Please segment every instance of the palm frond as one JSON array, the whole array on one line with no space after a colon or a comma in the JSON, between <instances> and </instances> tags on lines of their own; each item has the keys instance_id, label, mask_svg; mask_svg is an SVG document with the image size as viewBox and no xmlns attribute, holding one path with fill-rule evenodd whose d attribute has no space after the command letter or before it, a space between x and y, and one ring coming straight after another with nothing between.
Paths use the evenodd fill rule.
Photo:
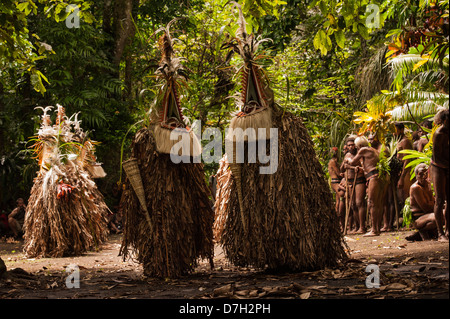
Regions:
<instances>
[{"instance_id":1,"label":"palm frond","mask_svg":"<svg viewBox=\"0 0 450 319\"><path fill-rule=\"evenodd\" d=\"M393 121L410 121L415 119L416 121L420 122L428 116L436 113L439 107L443 107L445 102L439 103L435 101L430 99L431 100L425 100L407 103L396 107L390 112ZM448 100L447 101L447 108L448 106ZM446 98L448 99L448 94Z\"/></svg>"},{"instance_id":2,"label":"palm frond","mask_svg":"<svg viewBox=\"0 0 450 319\"><path fill-rule=\"evenodd\" d=\"M389 175L390 174L389 157L385 154L386 146L387 145L383 144L381 146L381 149L379 153L379 160L377 164L377 168L379 173L379 177L382 179L385 179L387 175Z\"/></svg>"},{"instance_id":3,"label":"palm frond","mask_svg":"<svg viewBox=\"0 0 450 319\"><path fill-rule=\"evenodd\" d=\"M434 80L448 81L448 56L445 57L441 65L438 60L433 58L429 55L423 55L416 53L412 54L402 54L389 60L387 64L391 71L392 76L394 79L392 85L395 86L398 91L404 86L406 80L406 86L410 86L418 80L421 87L434 82L429 82ZM425 75L421 73L426 72Z\"/></svg>"},{"instance_id":4,"label":"palm frond","mask_svg":"<svg viewBox=\"0 0 450 319\"><path fill-rule=\"evenodd\" d=\"M449 95L444 93L437 92L423 91L413 89L411 90L404 90L403 95L404 99L407 101L415 102L422 101L433 101L436 103L441 104L447 100L449 99Z\"/></svg>"},{"instance_id":5,"label":"palm frond","mask_svg":"<svg viewBox=\"0 0 450 319\"><path fill-rule=\"evenodd\" d=\"M418 63L424 63L430 61L430 60L424 58L419 54L401 54L389 60L387 64L391 68L393 72L397 73L398 72L410 73Z\"/></svg>"},{"instance_id":6,"label":"palm frond","mask_svg":"<svg viewBox=\"0 0 450 319\"><path fill-rule=\"evenodd\" d=\"M425 165L430 165L431 161L431 152L425 152L427 153L417 151L415 150L405 149L407 150L402 150L398 152L401 154L406 154L403 158L403 160L412 160L406 165L406 169L407 168L411 167L411 180L415 177L415 173L414 170L416 166L422 163L427 164Z\"/></svg>"},{"instance_id":7,"label":"palm frond","mask_svg":"<svg viewBox=\"0 0 450 319\"><path fill-rule=\"evenodd\" d=\"M347 134L349 127L349 123L341 119L335 118L332 119L331 125L329 141L329 147L337 147L340 149L342 149L344 145Z\"/></svg>"},{"instance_id":8,"label":"palm frond","mask_svg":"<svg viewBox=\"0 0 450 319\"><path fill-rule=\"evenodd\" d=\"M416 86L423 88L430 87L439 84L440 87L448 87L448 74L440 70L429 69L431 70L425 70L417 74L405 85L405 89L411 89Z\"/></svg>"}]
</instances>

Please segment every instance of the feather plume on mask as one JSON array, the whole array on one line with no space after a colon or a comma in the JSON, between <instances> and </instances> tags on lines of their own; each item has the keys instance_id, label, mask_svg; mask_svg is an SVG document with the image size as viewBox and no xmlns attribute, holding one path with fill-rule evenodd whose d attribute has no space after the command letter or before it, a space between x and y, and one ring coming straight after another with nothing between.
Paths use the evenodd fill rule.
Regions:
<instances>
[{"instance_id":1,"label":"feather plume on mask","mask_svg":"<svg viewBox=\"0 0 450 319\"><path fill-rule=\"evenodd\" d=\"M216 241L222 246L226 258L236 266L252 266L262 269L301 271L320 269L336 266L340 261L346 258L345 245L332 203L332 197L310 137L300 118L291 113L281 110L277 105L261 60L265 57L259 53L260 45L269 39L260 39L246 32L246 23L240 5L232 2L239 11L238 28L235 36L223 46L239 54L242 63L239 69L241 91L236 104L240 110L232 115L229 132L226 138L232 148L226 148L226 153L220 162L217 178L214 232ZM261 149L271 156L268 164L259 158ZM246 134L235 134L253 128L252 138ZM258 148L258 156L254 155L255 145L253 138L257 140ZM276 134L273 140L269 132L273 127ZM270 167L275 169L263 174L262 170ZM265 134L258 136L259 129L266 129ZM243 159L237 164L236 158ZM239 148L241 157L237 155Z\"/></svg>"},{"instance_id":2,"label":"feather plume on mask","mask_svg":"<svg viewBox=\"0 0 450 319\"><path fill-rule=\"evenodd\" d=\"M142 128L135 134L131 148L131 156L123 164L126 175L121 202L124 214L124 231L120 254L125 259L131 256L143 265L144 275L165 278L178 277L193 270L199 258L209 258L211 264L214 250L212 235L212 226L214 214L208 197L210 193L207 186L202 163L191 161L192 156L201 155L201 145L193 131L187 124L182 112L180 97L182 87L188 79L180 58L176 56L174 46L175 39L170 34L170 28L176 20L172 20L166 27L158 29L155 33L164 32L157 41L161 55L159 66L155 73L160 89L149 112L150 124ZM172 155L179 155L183 162L173 161Z\"/></svg>"},{"instance_id":3,"label":"feather plume on mask","mask_svg":"<svg viewBox=\"0 0 450 319\"><path fill-rule=\"evenodd\" d=\"M181 62L181 58L177 57L173 46L176 39L170 35L170 26L178 19L174 19L165 27L158 29L154 34L164 31L159 38L158 45L161 55L159 66L155 72L157 79L161 84L155 103L152 107L149 113L152 123L157 123L154 129L157 146L157 150L162 153L169 154L173 151L173 146L183 144L180 150L189 150L189 154L181 154L196 157L201 154L201 145L196 136L186 124L180 101L180 92L188 77L186 72ZM188 134L189 138L181 138L184 133Z\"/></svg>"},{"instance_id":4,"label":"feather plume on mask","mask_svg":"<svg viewBox=\"0 0 450 319\"><path fill-rule=\"evenodd\" d=\"M89 250L98 249L100 244L105 241L108 233L106 217L109 212L101 194L92 178L104 176L104 172L96 161L94 150L95 142L87 138L81 127L76 114L69 118L65 114L64 108L58 104L55 124L52 125L48 112L54 107L36 107L43 111L42 123L35 138L33 147L39 162L40 169L32 187L24 223L24 252L29 257L58 257L79 255ZM95 176L91 171L95 165Z\"/></svg>"},{"instance_id":5,"label":"feather plume on mask","mask_svg":"<svg viewBox=\"0 0 450 319\"><path fill-rule=\"evenodd\" d=\"M242 91L237 95L236 103L238 110L234 115L230 125L230 129L235 129L239 128L244 130L248 128L252 128L257 132L257 128L266 128L266 134L259 136L256 133L255 139L268 139L270 136L270 128L272 127L271 112L270 108L274 108L273 92L269 85L269 80L264 71L260 61L263 57L259 50L261 44L265 42L272 41L271 39L261 39L255 36L253 33L249 35L246 30L246 22L240 4L232 1L233 5L237 8L239 13L238 24L239 26L234 37L222 46L223 49L230 49L242 58L243 64L240 68L240 74ZM243 140L247 141L249 137L245 136Z\"/></svg>"}]
</instances>

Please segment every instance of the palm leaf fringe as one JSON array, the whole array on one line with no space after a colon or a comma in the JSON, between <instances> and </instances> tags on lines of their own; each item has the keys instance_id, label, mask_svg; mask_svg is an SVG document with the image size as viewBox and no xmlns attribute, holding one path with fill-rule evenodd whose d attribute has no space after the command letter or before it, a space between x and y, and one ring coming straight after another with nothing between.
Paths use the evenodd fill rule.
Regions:
<instances>
[{"instance_id":1,"label":"palm leaf fringe","mask_svg":"<svg viewBox=\"0 0 450 319\"><path fill-rule=\"evenodd\" d=\"M99 247L107 238L108 234L107 221L106 217L109 212L102 195L86 172L81 171L70 163L63 166L54 166L47 171L42 170L36 178L32 188L24 224L24 252L27 257L55 257L76 256ZM69 200L57 198L58 182L63 178L64 182L73 186Z\"/></svg>"},{"instance_id":2,"label":"palm leaf fringe","mask_svg":"<svg viewBox=\"0 0 450 319\"><path fill-rule=\"evenodd\" d=\"M125 189L121 199L124 215L124 232L120 254L123 258L134 257L142 264L146 275L151 277L170 278L175 278L188 273L196 267L199 258L206 259L212 259L214 249L212 227L214 220L214 215L208 195L209 190L206 184L202 163L185 163L175 164L170 160L170 155L157 152L153 128L143 128L136 133L132 147L132 157L136 158L142 178L147 208L151 221L152 230L147 223L145 213L128 179L125 182Z\"/></svg>"},{"instance_id":3,"label":"palm leaf fringe","mask_svg":"<svg viewBox=\"0 0 450 319\"><path fill-rule=\"evenodd\" d=\"M223 247L225 255L233 264L240 266L253 266L259 268L279 269L295 271L304 271L336 266L341 261L347 257L345 244L333 206L331 194L307 131L299 118L289 113L281 114L274 111L273 122L279 131L279 161L276 173L264 175L259 174L260 163L242 163L241 178L243 187L246 230L243 227L234 174L230 169L226 156L221 161L217 176L216 213L214 227L215 238ZM269 153L269 143L267 143L267 153ZM244 149L247 155L247 144Z\"/></svg>"}]
</instances>

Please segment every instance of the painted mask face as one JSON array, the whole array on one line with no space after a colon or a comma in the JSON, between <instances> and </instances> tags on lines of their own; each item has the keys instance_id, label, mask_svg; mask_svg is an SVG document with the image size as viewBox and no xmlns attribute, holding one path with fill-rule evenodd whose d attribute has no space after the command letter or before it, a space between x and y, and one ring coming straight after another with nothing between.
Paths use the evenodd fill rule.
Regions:
<instances>
[{"instance_id":1,"label":"painted mask face","mask_svg":"<svg viewBox=\"0 0 450 319\"><path fill-rule=\"evenodd\" d=\"M167 88L164 96L163 103L160 116L160 123L162 127L170 129L180 128L184 128L186 127L183 121L183 116L181 110L177 92L175 88L171 82Z\"/></svg>"},{"instance_id":2,"label":"painted mask face","mask_svg":"<svg viewBox=\"0 0 450 319\"><path fill-rule=\"evenodd\" d=\"M180 83L186 80L186 74L179 58L175 56L173 46L173 40L169 32L170 22L163 35L159 39L158 43L161 54L161 58L160 65L156 72L158 80L163 83L162 87L160 104L156 106L159 110L159 122L162 128L165 128L171 130L178 128L186 128L183 115L181 109L179 97L179 89Z\"/></svg>"},{"instance_id":3,"label":"painted mask face","mask_svg":"<svg viewBox=\"0 0 450 319\"><path fill-rule=\"evenodd\" d=\"M253 114L267 107L266 98L263 91L261 81L260 75L260 71L251 64L249 64L247 70L243 72L243 102L243 106L239 115L241 116L245 116Z\"/></svg>"}]
</instances>

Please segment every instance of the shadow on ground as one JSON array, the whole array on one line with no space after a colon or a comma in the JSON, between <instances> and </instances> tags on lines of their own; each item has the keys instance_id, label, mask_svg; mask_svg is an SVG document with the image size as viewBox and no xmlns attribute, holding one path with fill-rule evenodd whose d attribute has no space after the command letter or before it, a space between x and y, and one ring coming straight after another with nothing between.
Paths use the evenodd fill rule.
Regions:
<instances>
[{"instance_id":1,"label":"shadow on ground","mask_svg":"<svg viewBox=\"0 0 450 319\"><path fill-rule=\"evenodd\" d=\"M349 248L350 259L335 269L325 269L312 272L290 273L270 273L250 268L235 267L227 262L220 247L216 247L214 262L216 267L211 271L208 260L202 261L192 274L178 279L163 279L147 278L143 275L141 266L132 260L123 261L118 255L121 239L121 235L111 235L108 241L96 252L91 252L79 257L28 259L22 253L22 241L0 241L0 255L5 262L8 270L0 280L0 298L7 299L99 299L135 298L164 299L336 299L366 298L387 299L398 298L405 299L430 298L449 299L449 280L448 243L433 241L409 243L404 238L412 232L402 231L385 233L378 237L367 238L356 235L349 235L345 237ZM366 287L366 279L371 273L366 272L367 265L375 265L379 268L380 288L370 288ZM69 265L77 265L81 279L79 288L68 289L68 276L72 273L65 270Z\"/></svg>"}]
</instances>

